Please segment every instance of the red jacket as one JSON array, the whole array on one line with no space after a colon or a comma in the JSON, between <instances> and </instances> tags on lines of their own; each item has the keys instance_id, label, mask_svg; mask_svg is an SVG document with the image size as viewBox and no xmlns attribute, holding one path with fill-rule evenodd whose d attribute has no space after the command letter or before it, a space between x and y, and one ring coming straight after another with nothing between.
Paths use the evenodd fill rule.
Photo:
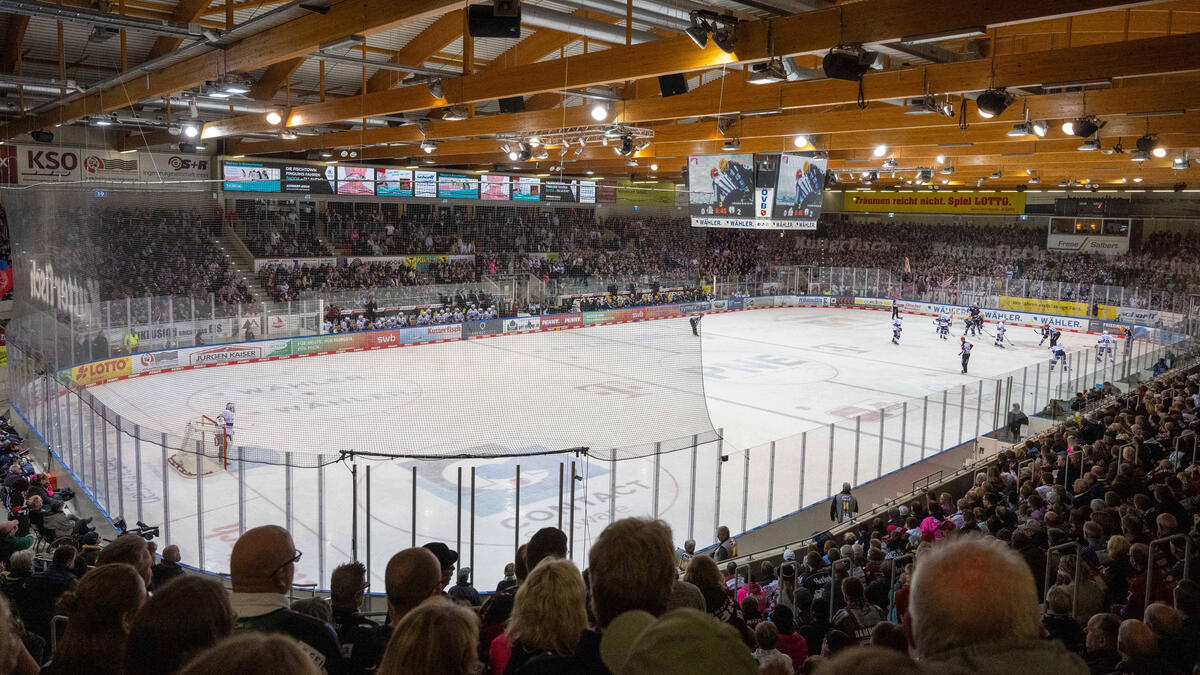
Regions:
<instances>
[{"instance_id":1,"label":"red jacket","mask_svg":"<svg viewBox=\"0 0 1200 675\"><path fill-rule=\"evenodd\" d=\"M776 645L776 649L791 658L794 670L799 673L809 654L808 647L804 638L798 633L794 632L789 635L780 634Z\"/></svg>"}]
</instances>

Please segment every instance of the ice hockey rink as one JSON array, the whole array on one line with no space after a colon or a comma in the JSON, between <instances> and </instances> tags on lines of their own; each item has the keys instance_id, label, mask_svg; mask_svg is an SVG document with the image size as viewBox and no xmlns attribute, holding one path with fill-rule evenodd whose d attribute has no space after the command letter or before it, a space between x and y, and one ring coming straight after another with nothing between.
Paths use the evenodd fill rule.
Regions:
<instances>
[{"instance_id":1,"label":"ice hockey rink","mask_svg":"<svg viewBox=\"0 0 1200 675\"><path fill-rule=\"evenodd\" d=\"M141 492L141 520L165 526L167 543L180 543L186 564L225 572L241 509L247 526L289 522L303 556L296 581L323 584L333 566L350 559L353 526L351 460L310 468L301 466L312 452L353 451L358 485L358 556L370 560L374 590L380 591L387 558L413 542L470 540L470 468L475 467L474 550L463 550L460 564L474 566L479 589L492 588L513 556L514 542L560 520L560 465L566 473L563 495L570 495L570 462L575 461L574 557L584 565L587 548L609 518L656 513L673 527L677 545L690 535L707 546L716 522L753 527L825 498L832 483L864 482L992 429L995 378L1036 363L1042 383L1025 382L1027 412L1054 385L1057 395L1075 386L1046 371L1047 352L1034 328L1012 327L1010 348L994 348L990 337L975 337L969 375L960 374L957 325L948 341L937 338L931 317L908 316L899 346L891 344L891 316L883 311L780 307L707 315L697 339L684 318L536 333L157 374L88 388L90 393L130 422L180 435L188 418L218 413L229 400L237 405L237 445L270 448L294 466L249 463L242 471L218 471L197 481L164 466L158 447L136 455L127 437L121 447L122 475L118 477L115 430L109 430L109 480L124 483L125 517L132 523L135 489ZM1065 333L1061 342L1072 352L1093 346L1096 336ZM570 521L569 497L562 499L564 530ZM535 454L572 448L590 449L576 454ZM515 485L518 465L521 486L518 523ZM745 476L749 487L744 515L742 507Z\"/></svg>"}]
</instances>

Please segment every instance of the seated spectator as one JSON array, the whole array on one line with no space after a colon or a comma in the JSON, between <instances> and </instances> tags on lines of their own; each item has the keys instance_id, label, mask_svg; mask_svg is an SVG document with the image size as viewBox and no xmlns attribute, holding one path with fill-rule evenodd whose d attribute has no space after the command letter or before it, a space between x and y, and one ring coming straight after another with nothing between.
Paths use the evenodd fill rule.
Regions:
<instances>
[{"instance_id":1,"label":"seated spectator","mask_svg":"<svg viewBox=\"0 0 1200 675\"><path fill-rule=\"evenodd\" d=\"M83 673L102 675L109 673L117 675L121 672L121 655L125 647L129 629L146 598L145 584L137 570L127 564L116 563L95 568L84 576L76 589L63 593L58 602L59 612L68 616L67 627L49 664L42 671L43 675L76 675Z\"/></svg>"},{"instance_id":2,"label":"seated spectator","mask_svg":"<svg viewBox=\"0 0 1200 675\"><path fill-rule=\"evenodd\" d=\"M510 651L504 665L493 664L493 672L518 673L523 665L544 655L569 656L574 654L588 626L586 607L587 594L582 577L572 562L561 558L546 558L533 569L517 594L513 612L504 636Z\"/></svg>"},{"instance_id":3,"label":"seated spectator","mask_svg":"<svg viewBox=\"0 0 1200 675\"><path fill-rule=\"evenodd\" d=\"M131 534L122 534L100 551L96 561L96 566L121 563L127 564L135 568L143 579L144 584L148 589L152 584L152 576L153 556L150 551L147 541L139 535Z\"/></svg>"},{"instance_id":4,"label":"seated spectator","mask_svg":"<svg viewBox=\"0 0 1200 675\"><path fill-rule=\"evenodd\" d=\"M876 625L871 637L871 645L887 648L907 655L909 650L907 638L902 628L896 624L886 621L881 621Z\"/></svg>"},{"instance_id":5,"label":"seated spectator","mask_svg":"<svg viewBox=\"0 0 1200 675\"><path fill-rule=\"evenodd\" d=\"M58 600L63 593L76 588L78 580L72 569L77 553L73 546L66 544L55 548L50 566L44 571L27 578L15 597L20 614L27 629L49 642L50 638L51 623Z\"/></svg>"},{"instance_id":6,"label":"seated spectator","mask_svg":"<svg viewBox=\"0 0 1200 675\"><path fill-rule=\"evenodd\" d=\"M1134 619L1127 619L1121 623L1118 633L1118 652L1122 658L1117 668L1118 672L1134 673L1152 673L1161 671L1163 666L1159 656L1159 650L1156 638L1148 626L1140 620Z\"/></svg>"},{"instance_id":7,"label":"seated spectator","mask_svg":"<svg viewBox=\"0 0 1200 675\"><path fill-rule=\"evenodd\" d=\"M447 595L455 601L468 606L480 606L480 597L478 593L471 583L472 570L468 567L459 568L457 583L447 591Z\"/></svg>"},{"instance_id":8,"label":"seated spectator","mask_svg":"<svg viewBox=\"0 0 1200 675\"><path fill-rule=\"evenodd\" d=\"M455 565L458 560L458 552L451 549L445 544L441 542L432 542L424 545L424 547L432 552L438 560L440 565L442 578L439 590L444 593L444 589L449 585L454 573Z\"/></svg>"},{"instance_id":9,"label":"seated spectator","mask_svg":"<svg viewBox=\"0 0 1200 675\"><path fill-rule=\"evenodd\" d=\"M87 533L81 538L82 544L80 548L80 556L89 568L98 565L99 556L103 549L100 542L100 538L97 532L93 531Z\"/></svg>"},{"instance_id":10,"label":"seated spectator","mask_svg":"<svg viewBox=\"0 0 1200 675\"><path fill-rule=\"evenodd\" d=\"M22 523L15 519L8 520L0 519L0 560L7 560L13 553L31 548L34 544L34 537L17 535Z\"/></svg>"},{"instance_id":11,"label":"seated spectator","mask_svg":"<svg viewBox=\"0 0 1200 675\"><path fill-rule=\"evenodd\" d=\"M689 563L683 579L697 586L704 596L707 613L717 619L725 622L736 628L748 646L753 645L752 636L742 616L741 609L735 602L720 579L719 572L715 561L707 556L696 556Z\"/></svg>"},{"instance_id":12,"label":"seated spectator","mask_svg":"<svg viewBox=\"0 0 1200 675\"><path fill-rule=\"evenodd\" d=\"M1072 600L1070 592L1062 585L1051 586L1047 594L1045 605L1045 612L1042 617L1042 625L1045 629L1049 638L1060 640L1068 650L1078 653L1084 653L1084 632L1072 614Z\"/></svg>"},{"instance_id":13,"label":"seated spectator","mask_svg":"<svg viewBox=\"0 0 1200 675\"><path fill-rule=\"evenodd\" d=\"M1173 593L1174 599L1174 606L1181 614L1183 618L1181 629L1182 638L1185 643L1192 645L1192 660L1200 660L1200 584L1190 579L1183 579L1177 584Z\"/></svg>"},{"instance_id":14,"label":"seated spectator","mask_svg":"<svg viewBox=\"0 0 1200 675\"><path fill-rule=\"evenodd\" d=\"M853 648L859 646L858 640L852 636L842 631L836 629L832 629L826 634L821 653L821 657L828 659L842 652Z\"/></svg>"},{"instance_id":15,"label":"seated spectator","mask_svg":"<svg viewBox=\"0 0 1200 675\"><path fill-rule=\"evenodd\" d=\"M32 549L26 549L12 554L4 567L3 580L0 584L0 589L5 597L15 600L25 582L33 573L35 554Z\"/></svg>"},{"instance_id":16,"label":"seated spectator","mask_svg":"<svg viewBox=\"0 0 1200 675\"><path fill-rule=\"evenodd\" d=\"M843 579L841 586L846 605L831 618L831 626L852 636L862 645L869 644L874 627L884 619L885 612L880 608L867 602L862 581L856 577L852 576Z\"/></svg>"},{"instance_id":17,"label":"seated spectator","mask_svg":"<svg viewBox=\"0 0 1200 675\"><path fill-rule=\"evenodd\" d=\"M322 671L313 661L299 642L287 635L254 633L242 633L222 641L202 652L190 661L182 670L178 671L179 675L229 675L234 672L240 675L276 675L284 672L290 675L322 675Z\"/></svg>"},{"instance_id":18,"label":"seated spectator","mask_svg":"<svg viewBox=\"0 0 1200 675\"><path fill-rule=\"evenodd\" d=\"M347 671L352 674L364 673L377 665L382 655L378 636L379 625L358 611L363 605L367 588L366 569L362 562L355 561L340 565L333 570L330 581L330 597L334 628L342 648L342 655L346 659Z\"/></svg>"},{"instance_id":19,"label":"seated spectator","mask_svg":"<svg viewBox=\"0 0 1200 675\"><path fill-rule=\"evenodd\" d=\"M331 627L313 618L301 615L288 608L287 593L291 586L300 552L296 551L290 534L281 527L269 525L248 529L235 543L230 557L231 604L237 617L235 630L287 634L299 640L314 663L330 673L341 673L343 669L340 647Z\"/></svg>"},{"instance_id":20,"label":"seated spectator","mask_svg":"<svg viewBox=\"0 0 1200 675\"><path fill-rule=\"evenodd\" d=\"M43 518L42 529L46 538L52 540L60 536L81 536L91 529L88 525L92 522L92 518L80 518L72 514L64 513L64 502L56 501L49 506L49 513L45 514Z\"/></svg>"},{"instance_id":21,"label":"seated spectator","mask_svg":"<svg viewBox=\"0 0 1200 675\"><path fill-rule=\"evenodd\" d=\"M804 665L809 655L808 644L805 638L796 631L794 612L788 607L780 606L770 613L770 621L775 625L779 635L776 645L777 649L790 658L794 670L799 671Z\"/></svg>"},{"instance_id":22,"label":"seated spectator","mask_svg":"<svg viewBox=\"0 0 1200 675\"><path fill-rule=\"evenodd\" d=\"M1086 651L1083 655L1090 671L1091 675L1106 675L1116 670L1121 658L1117 650L1118 633L1121 622L1119 615L1109 613L1101 613L1091 617L1087 623L1085 635L1085 643Z\"/></svg>"},{"instance_id":23,"label":"seated spectator","mask_svg":"<svg viewBox=\"0 0 1200 675\"><path fill-rule=\"evenodd\" d=\"M771 621L761 621L755 628L755 638L757 646L753 655L759 666L760 670L764 672L781 673L788 675L794 674L794 666L790 657L780 652L776 647L779 636L779 631Z\"/></svg>"},{"instance_id":24,"label":"seated spectator","mask_svg":"<svg viewBox=\"0 0 1200 675\"><path fill-rule=\"evenodd\" d=\"M299 614L316 619L331 627L333 626L333 618L331 606L327 599L320 597L314 597L294 601L291 606L292 610Z\"/></svg>"},{"instance_id":25,"label":"seated spectator","mask_svg":"<svg viewBox=\"0 0 1200 675\"><path fill-rule=\"evenodd\" d=\"M156 588L154 593L134 618L125 647L124 656L124 675L170 675L177 672L192 658L232 634L234 618L228 594L219 581L205 576L192 575L174 579Z\"/></svg>"},{"instance_id":26,"label":"seated spectator","mask_svg":"<svg viewBox=\"0 0 1200 675\"><path fill-rule=\"evenodd\" d=\"M496 593L484 603L480 610L481 624L480 638L481 660L486 663L490 660L490 648L494 641L503 634L505 625L511 615L516 593L529 572L526 563L527 543L517 548L514 566L514 584Z\"/></svg>"},{"instance_id":27,"label":"seated spectator","mask_svg":"<svg viewBox=\"0 0 1200 675\"><path fill-rule=\"evenodd\" d=\"M12 615L8 601L4 596L0 595L0 664L4 664L9 673L25 675L31 675L39 672L39 664L22 643L22 637L19 629L19 621Z\"/></svg>"},{"instance_id":28,"label":"seated spectator","mask_svg":"<svg viewBox=\"0 0 1200 675\"><path fill-rule=\"evenodd\" d=\"M1146 608L1145 623L1155 637L1165 666L1177 672L1188 672L1195 664L1192 654L1197 646L1193 643L1186 643L1183 638L1183 618L1181 612L1166 604L1157 601Z\"/></svg>"},{"instance_id":29,"label":"seated spectator","mask_svg":"<svg viewBox=\"0 0 1200 675\"><path fill-rule=\"evenodd\" d=\"M997 541L976 537L962 537L936 545L922 555L915 569L909 603L913 637L917 652L926 660L970 669L975 672L1008 675L1015 672L1087 673L1087 667L1080 657L1069 652L1058 642L1041 640L1036 587L1030 568L1019 554Z\"/></svg>"},{"instance_id":30,"label":"seated spectator","mask_svg":"<svg viewBox=\"0 0 1200 675\"><path fill-rule=\"evenodd\" d=\"M504 578L497 584L496 591L497 593L502 592L516 585L515 567L514 563L507 563L504 568Z\"/></svg>"},{"instance_id":31,"label":"seated spectator","mask_svg":"<svg viewBox=\"0 0 1200 675\"><path fill-rule=\"evenodd\" d=\"M650 613L638 610L625 612L611 620L604 632L600 650L603 655L603 663L613 675L637 675L705 672L726 675L759 675L758 663L744 645L738 630L697 610L678 609L657 619Z\"/></svg>"},{"instance_id":32,"label":"seated spectator","mask_svg":"<svg viewBox=\"0 0 1200 675\"><path fill-rule=\"evenodd\" d=\"M377 671L378 675L476 675L480 668L477 645L479 624L476 614L469 609L436 596L428 600L406 614L397 626Z\"/></svg>"},{"instance_id":33,"label":"seated spectator","mask_svg":"<svg viewBox=\"0 0 1200 675\"><path fill-rule=\"evenodd\" d=\"M385 590L388 607L388 622L380 627L376 633L376 642L371 651L382 656L396 627L407 614L429 598L441 594L442 569L437 557L426 547L404 549L391 557L385 571Z\"/></svg>"},{"instance_id":34,"label":"seated spectator","mask_svg":"<svg viewBox=\"0 0 1200 675\"><path fill-rule=\"evenodd\" d=\"M152 566L152 574L153 588L160 588L168 581L184 574L184 570L179 564L181 559L179 547L171 543L163 549L161 560Z\"/></svg>"},{"instance_id":35,"label":"seated spectator","mask_svg":"<svg viewBox=\"0 0 1200 675\"><path fill-rule=\"evenodd\" d=\"M702 594L696 586L681 579L677 579L673 582L671 592L667 608L668 611L681 608L690 608L704 611L705 604Z\"/></svg>"}]
</instances>

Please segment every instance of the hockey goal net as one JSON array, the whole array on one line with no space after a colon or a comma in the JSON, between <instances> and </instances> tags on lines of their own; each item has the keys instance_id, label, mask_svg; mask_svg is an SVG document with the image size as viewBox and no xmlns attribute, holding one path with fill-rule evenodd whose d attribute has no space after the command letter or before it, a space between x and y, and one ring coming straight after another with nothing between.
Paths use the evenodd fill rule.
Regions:
<instances>
[{"instance_id":1,"label":"hockey goal net","mask_svg":"<svg viewBox=\"0 0 1200 675\"><path fill-rule=\"evenodd\" d=\"M168 463L181 474L187 477L195 477L214 473L227 467L227 455L224 443L224 435L221 425L213 418L201 415L188 421L184 433L180 451L175 453L168 458Z\"/></svg>"}]
</instances>

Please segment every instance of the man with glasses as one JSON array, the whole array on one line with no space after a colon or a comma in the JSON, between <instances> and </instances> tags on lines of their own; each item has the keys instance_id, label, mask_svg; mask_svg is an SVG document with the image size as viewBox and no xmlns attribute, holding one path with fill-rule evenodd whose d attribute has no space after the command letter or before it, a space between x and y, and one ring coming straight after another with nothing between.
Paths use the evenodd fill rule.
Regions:
<instances>
[{"instance_id":1,"label":"man with glasses","mask_svg":"<svg viewBox=\"0 0 1200 675\"><path fill-rule=\"evenodd\" d=\"M316 619L296 613L290 609L287 594L293 582L296 564L301 558L301 552L295 549L291 535L280 526L268 525L247 530L234 545L230 562L230 572L232 589L231 602L236 618L235 630L286 634L298 640L309 657L327 673L338 675L346 672L337 638L330 626Z\"/></svg>"}]
</instances>

